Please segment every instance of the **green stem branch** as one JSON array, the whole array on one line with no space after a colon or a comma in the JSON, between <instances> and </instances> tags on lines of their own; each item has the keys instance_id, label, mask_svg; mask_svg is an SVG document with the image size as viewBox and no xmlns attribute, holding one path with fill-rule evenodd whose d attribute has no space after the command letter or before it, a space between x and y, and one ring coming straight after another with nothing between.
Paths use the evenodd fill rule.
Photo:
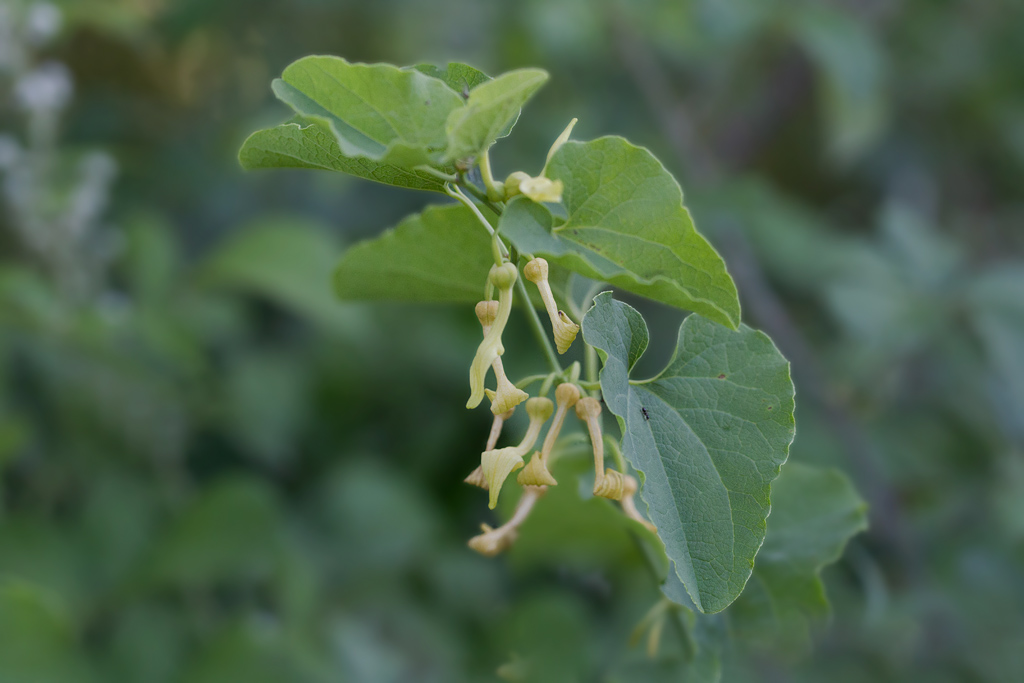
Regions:
<instances>
[{"instance_id":1,"label":"green stem branch","mask_svg":"<svg viewBox=\"0 0 1024 683\"><path fill-rule=\"evenodd\" d=\"M494 180L491 168L488 149L481 157L478 164L486 191L487 198L491 201L500 201L504 195L503 189L499 189Z\"/></svg>"}]
</instances>

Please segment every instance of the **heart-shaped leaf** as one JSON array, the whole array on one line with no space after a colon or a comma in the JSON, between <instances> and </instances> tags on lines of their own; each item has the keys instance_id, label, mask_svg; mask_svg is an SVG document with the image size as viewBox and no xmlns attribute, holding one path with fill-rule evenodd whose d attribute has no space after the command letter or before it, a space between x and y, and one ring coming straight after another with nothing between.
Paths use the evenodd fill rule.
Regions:
<instances>
[{"instance_id":1,"label":"heart-shaped leaf","mask_svg":"<svg viewBox=\"0 0 1024 683\"><path fill-rule=\"evenodd\" d=\"M445 83L414 69L403 69L387 64L352 64L341 58L329 56L311 56L299 60L288 66L280 79L275 80L272 86L277 97L293 108L299 115L324 121L335 135L342 153L350 157L362 157L379 162L409 168L430 163L440 156L446 145L446 123L451 112L466 107L462 98Z\"/></svg>"},{"instance_id":2,"label":"heart-shaped leaf","mask_svg":"<svg viewBox=\"0 0 1024 683\"><path fill-rule=\"evenodd\" d=\"M569 219L556 227L550 212L524 198L512 200L501 220L501 230L522 252L542 256L586 276L609 282L628 291L697 313L735 329L740 322L740 306L736 289L721 257L696 229L687 209L682 204L682 191L673 177L651 153L618 137L605 137L589 142L567 142L559 148L547 166L547 176L564 182L563 199Z\"/></svg>"},{"instance_id":3,"label":"heart-shaped leaf","mask_svg":"<svg viewBox=\"0 0 1024 683\"><path fill-rule=\"evenodd\" d=\"M336 171L386 184L407 188L444 192L444 181L430 173L377 162L364 157L350 157L343 154L335 137L327 125L313 120L296 117L291 121L273 128L257 131L246 140L239 154L240 163L245 170L277 168L299 168Z\"/></svg>"},{"instance_id":4,"label":"heart-shaped leaf","mask_svg":"<svg viewBox=\"0 0 1024 683\"><path fill-rule=\"evenodd\" d=\"M393 300L427 302L475 302L482 299L489 269L493 264L490 238L469 209L461 205L430 206L421 213L407 217L399 225L376 238L357 244L347 251L335 270L334 283L336 295L343 300Z\"/></svg>"},{"instance_id":5,"label":"heart-shaped leaf","mask_svg":"<svg viewBox=\"0 0 1024 683\"><path fill-rule=\"evenodd\" d=\"M777 652L782 648L797 653L809 650L812 621L827 617L829 607L820 573L823 567L838 560L848 540L867 528L866 505L845 475L837 470L814 467L791 461L782 468L782 473L772 486L772 508L765 541L758 555L752 577L743 593L729 611L733 632L747 645L759 645Z\"/></svg>"},{"instance_id":6,"label":"heart-shaped leaf","mask_svg":"<svg viewBox=\"0 0 1024 683\"><path fill-rule=\"evenodd\" d=\"M451 112L447 121L447 159L452 160L481 155L499 138L508 135L517 120L522 107L549 78L548 72L538 69L522 69L506 73L471 90L465 107Z\"/></svg>"},{"instance_id":7,"label":"heart-shaped leaf","mask_svg":"<svg viewBox=\"0 0 1024 683\"><path fill-rule=\"evenodd\" d=\"M766 335L742 325L735 332L694 314L681 325L676 353L666 369L654 379L633 383L628 374L647 347L649 333L640 313L603 292L583 320L584 340L598 349L604 363L600 378L605 402L620 424L623 454L644 477L641 496L681 580L695 606L703 612L719 612L737 598L746 583L765 534L771 483L778 475L794 435L794 390L787 363Z\"/></svg>"},{"instance_id":8,"label":"heart-shaped leaf","mask_svg":"<svg viewBox=\"0 0 1024 683\"><path fill-rule=\"evenodd\" d=\"M493 263L491 239L470 210L462 205L428 206L422 213L408 216L394 228L348 249L335 270L334 279L335 294L342 300L359 301L382 300L416 302L475 303L483 298L488 271ZM550 276L551 287L558 301L566 301L570 272L554 266ZM536 287L528 289L535 308L544 306ZM515 305L522 302L516 297Z\"/></svg>"}]
</instances>

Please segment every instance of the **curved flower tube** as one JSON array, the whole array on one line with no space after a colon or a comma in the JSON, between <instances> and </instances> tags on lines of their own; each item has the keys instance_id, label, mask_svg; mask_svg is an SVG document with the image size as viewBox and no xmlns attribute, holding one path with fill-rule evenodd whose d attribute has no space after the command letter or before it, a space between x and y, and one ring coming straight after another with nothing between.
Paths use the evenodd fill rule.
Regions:
<instances>
[{"instance_id":1,"label":"curved flower tube","mask_svg":"<svg viewBox=\"0 0 1024 683\"><path fill-rule=\"evenodd\" d=\"M495 529L486 524L480 525L484 533L471 538L468 542L469 547L483 555L493 557L509 547L516 539L518 535L518 529L527 518L536 503L546 492L546 488L529 486L525 488L524 492L517 504L514 514L505 524Z\"/></svg>"},{"instance_id":2,"label":"curved flower tube","mask_svg":"<svg viewBox=\"0 0 1024 683\"><path fill-rule=\"evenodd\" d=\"M530 461L517 477L517 481L522 485L543 485L554 486L558 483L550 473L548 466L549 456L559 435L569 408L573 407L580 400L580 389L573 383L562 383L555 390L556 404L556 410L541 450L533 455Z\"/></svg>"},{"instance_id":3,"label":"curved flower tube","mask_svg":"<svg viewBox=\"0 0 1024 683\"><path fill-rule=\"evenodd\" d=\"M500 337L506 325L511 311L513 294L513 286L518 276L517 268L509 262L499 266L492 266L488 277L491 284L498 289L498 298L497 309L482 342L478 348L470 369L470 377L471 395L467 403L466 408L476 408L485 396L485 380L487 371L504 351ZM494 410L495 414L506 412L506 410Z\"/></svg>"},{"instance_id":4,"label":"curved flower tube","mask_svg":"<svg viewBox=\"0 0 1024 683\"><path fill-rule=\"evenodd\" d=\"M554 406L550 399L538 397L529 399L525 404L530 420L526 434L518 446L487 450L481 455L481 467L490 493L489 506L492 510L496 506L501 487L509 474L524 466L523 456L527 454L537 440L541 427L553 413Z\"/></svg>"},{"instance_id":5,"label":"curved flower tube","mask_svg":"<svg viewBox=\"0 0 1024 683\"><path fill-rule=\"evenodd\" d=\"M517 388L508 378L504 370L500 355L494 357L491 365L497 381L496 391L492 393L485 390L485 394L491 398L491 412L495 415L499 415L514 409L517 405L529 398L529 394ZM482 326L485 340L499 314L499 302L493 301L481 301L476 306L476 314ZM503 346L498 353L503 353Z\"/></svg>"},{"instance_id":6,"label":"curved flower tube","mask_svg":"<svg viewBox=\"0 0 1024 683\"><path fill-rule=\"evenodd\" d=\"M548 280L549 268L547 261L542 258L534 258L524 266L524 276L537 286L552 324L552 330L558 352L563 355L570 347L581 327L575 323L562 311L558 309Z\"/></svg>"},{"instance_id":7,"label":"curved flower tube","mask_svg":"<svg viewBox=\"0 0 1024 683\"><path fill-rule=\"evenodd\" d=\"M586 397L579 400L576 406L576 415L586 423L593 447L595 467L595 479L593 495L618 500L623 496L626 486L623 473L604 468L604 446L600 416L602 411L600 403L596 398Z\"/></svg>"}]
</instances>

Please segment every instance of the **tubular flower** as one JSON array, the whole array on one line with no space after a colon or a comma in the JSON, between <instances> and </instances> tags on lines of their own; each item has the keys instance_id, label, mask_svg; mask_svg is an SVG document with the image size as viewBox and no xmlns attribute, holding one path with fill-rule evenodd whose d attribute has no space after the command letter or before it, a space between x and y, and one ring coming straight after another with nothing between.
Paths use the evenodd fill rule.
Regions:
<instances>
[{"instance_id":1,"label":"tubular flower","mask_svg":"<svg viewBox=\"0 0 1024 683\"><path fill-rule=\"evenodd\" d=\"M499 415L495 415L492 424L491 430L487 440L485 451L494 449L498 439L501 433L504 422L510 418L514 412L514 408L507 412ZM464 480L464 482L488 490L487 482L483 475L482 468L478 465Z\"/></svg>"},{"instance_id":2,"label":"tubular flower","mask_svg":"<svg viewBox=\"0 0 1024 683\"><path fill-rule=\"evenodd\" d=\"M562 201L563 184L562 180L552 180L544 176L531 177L526 172L518 171L509 175L505 182L505 192L508 199L520 194L523 194L535 202L558 202Z\"/></svg>"},{"instance_id":3,"label":"tubular flower","mask_svg":"<svg viewBox=\"0 0 1024 683\"><path fill-rule=\"evenodd\" d=\"M547 261L542 258L534 258L525 265L524 270L525 277L537 286L552 324L553 334L558 352L563 355L570 347L581 327L570 320L565 313L558 309L548 280L549 267Z\"/></svg>"},{"instance_id":4,"label":"tubular flower","mask_svg":"<svg viewBox=\"0 0 1024 683\"><path fill-rule=\"evenodd\" d=\"M494 415L499 415L514 409L517 405L526 400L529 396L526 392L519 389L507 378L500 355L496 355L491 363L497 382L497 387L492 396L490 392L485 392L491 399L491 410ZM498 316L500 305L495 301L481 301L476 306L476 314L482 326L485 340ZM503 352L502 348L499 353Z\"/></svg>"},{"instance_id":5,"label":"tubular flower","mask_svg":"<svg viewBox=\"0 0 1024 683\"><path fill-rule=\"evenodd\" d=\"M469 547L483 555L493 557L509 547L516 539L518 535L518 529L526 519L536 503L546 492L545 487L525 487L523 494L518 502L513 516L503 525L495 529L486 524L480 525L484 533L470 539L468 543Z\"/></svg>"},{"instance_id":6,"label":"tubular flower","mask_svg":"<svg viewBox=\"0 0 1024 683\"><path fill-rule=\"evenodd\" d=\"M563 383L558 386L555 393L557 407L541 450L535 453L525 468L518 474L517 481L522 485L544 485L555 486L557 482L550 473L548 467L548 460L554 445L558 437L569 409L575 405L580 400L580 391L576 385L571 383Z\"/></svg>"},{"instance_id":7,"label":"tubular flower","mask_svg":"<svg viewBox=\"0 0 1024 683\"><path fill-rule=\"evenodd\" d=\"M526 434L518 446L487 450L481 456L481 467L490 493L489 506L492 510L496 506L501 487L509 474L524 466L523 456L534 446L542 426L552 414L554 407L550 399L537 397L526 401L526 409L530 419Z\"/></svg>"},{"instance_id":8,"label":"tubular flower","mask_svg":"<svg viewBox=\"0 0 1024 683\"><path fill-rule=\"evenodd\" d=\"M625 488L624 475L611 469L604 469L604 447L600 417L602 409L599 401L591 397L586 397L579 400L575 407L578 418L586 422L594 451L595 472L594 495L619 500L623 495Z\"/></svg>"},{"instance_id":9,"label":"tubular flower","mask_svg":"<svg viewBox=\"0 0 1024 683\"><path fill-rule=\"evenodd\" d=\"M482 342L479 346L471 366L470 375L471 396L467 403L467 408L476 408L485 396L484 386L487 370L504 351L501 336L511 311L514 284L518 275L516 267L509 262L499 266L492 266L489 275L489 282L498 289L497 309ZM495 414L505 412L506 410L496 410Z\"/></svg>"}]
</instances>

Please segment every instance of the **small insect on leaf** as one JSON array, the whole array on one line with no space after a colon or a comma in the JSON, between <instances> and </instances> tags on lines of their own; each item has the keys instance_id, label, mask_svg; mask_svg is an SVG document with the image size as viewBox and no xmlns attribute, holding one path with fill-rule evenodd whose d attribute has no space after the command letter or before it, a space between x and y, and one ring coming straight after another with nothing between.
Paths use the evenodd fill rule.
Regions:
<instances>
[{"instance_id":1,"label":"small insect on leaf","mask_svg":"<svg viewBox=\"0 0 1024 683\"><path fill-rule=\"evenodd\" d=\"M649 415L645 407L641 407L641 411L645 420L649 421Z\"/></svg>"}]
</instances>

